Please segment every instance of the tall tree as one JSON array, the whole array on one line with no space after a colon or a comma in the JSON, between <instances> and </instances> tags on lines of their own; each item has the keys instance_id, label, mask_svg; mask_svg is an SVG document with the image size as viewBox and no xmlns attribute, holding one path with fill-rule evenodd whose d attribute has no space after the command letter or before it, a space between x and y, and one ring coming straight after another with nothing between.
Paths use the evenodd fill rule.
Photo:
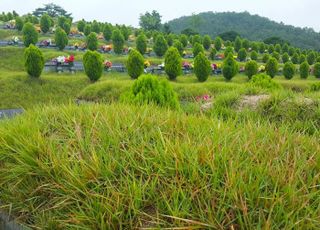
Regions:
<instances>
[{"instance_id":1,"label":"tall tree","mask_svg":"<svg viewBox=\"0 0 320 230\"><path fill-rule=\"evenodd\" d=\"M139 24L143 29L148 30L160 30L161 26L161 17L162 17L157 11L153 10L151 13L147 12L143 15L140 15L139 22Z\"/></svg>"},{"instance_id":2,"label":"tall tree","mask_svg":"<svg viewBox=\"0 0 320 230\"><path fill-rule=\"evenodd\" d=\"M37 17L41 17L42 15L47 14L51 17L59 17L63 16L69 18L70 18L72 14L67 12L67 11L62 8L62 7L52 3L48 4L45 4L44 7L37 8L34 12L33 10L33 15Z\"/></svg>"}]
</instances>

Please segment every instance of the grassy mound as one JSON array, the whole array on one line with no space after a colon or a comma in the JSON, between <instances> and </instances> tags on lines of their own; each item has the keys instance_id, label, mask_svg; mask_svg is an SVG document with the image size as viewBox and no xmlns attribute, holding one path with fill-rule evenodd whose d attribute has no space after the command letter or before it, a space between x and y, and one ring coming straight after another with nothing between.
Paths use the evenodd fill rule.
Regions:
<instances>
[{"instance_id":1,"label":"grassy mound","mask_svg":"<svg viewBox=\"0 0 320 230\"><path fill-rule=\"evenodd\" d=\"M231 229L316 229L320 224L319 216L320 208L319 172L320 168L319 141L316 137L291 132L284 126L273 126L267 123L237 122L233 120L223 121L203 117L189 116L153 107L134 107L115 104L108 106L95 105L89 106L49 107L28 112L24 116L0 123L0 199L20 221L35 228L60 229L104 229L168 227Z\"/></svg>"},{"instance_id":2,"label":"grassy mound","mask_svg":"<svg viewBox=\"0 0 320 230\"><path fill-rule=\"evenodd\" d=\"M0 109L17 108L32 108L37 105L60 104L67 104L71 101L74 101L81 90L90 84L87 78L82 75L46 75L38 79L29 78L26 73L20 72L0 72Z\"/></svg>"},{"instance_id":3,"label":"grassy mound","mask_svg":"<svg viewBox=\"0 0 320 230\"><path fill-rule=\"evenodd\" d=\"M23 71L24 69L24 61L23 57L24 49L15 47L0 47L0 69L2 74L4 70L5 71Z\"/></svg>"},{"instance_id":4,"label":"grassy mound","mask_svg":"<svg viewBox=\"0 0 320 230\"><path fill-rule=\"evenodd\" d=\"M122 94L127 91L129 91L133 81L127 81L111 80L107 80L105 81L101 81L97 83L89 85L80 92L78 96L79 99L89 101L100 102L109 103L114 102L119 100L121 95Z\"/></svg>"}]
</instances>

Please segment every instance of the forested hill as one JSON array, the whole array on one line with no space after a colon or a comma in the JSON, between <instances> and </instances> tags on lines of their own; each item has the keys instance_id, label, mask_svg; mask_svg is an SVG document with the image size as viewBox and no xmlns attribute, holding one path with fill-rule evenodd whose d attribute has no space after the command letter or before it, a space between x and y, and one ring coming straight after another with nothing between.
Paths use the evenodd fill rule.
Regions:
<instances>
[{"instance_id":1,"label":"forested hill","mask_svg":"<svg viewBox=\"0 0 320 230\"><path fill-rule=\"evenodd\" d=\"M315 32L312 28L300 28L275 22L267 18L256 15L252 15L247 12L240 13L230 12L221 13L205 12L197 15L185 16L168 22L170 29L174 32L179 33L187 28L192 29L201 34L208 34L213 37L225 32L234 31L240 34L244 38L260 41L274 36L279 37L287 41L292 45L302 48L320 50L320 33Z\"/></svg>"}]
</instances>

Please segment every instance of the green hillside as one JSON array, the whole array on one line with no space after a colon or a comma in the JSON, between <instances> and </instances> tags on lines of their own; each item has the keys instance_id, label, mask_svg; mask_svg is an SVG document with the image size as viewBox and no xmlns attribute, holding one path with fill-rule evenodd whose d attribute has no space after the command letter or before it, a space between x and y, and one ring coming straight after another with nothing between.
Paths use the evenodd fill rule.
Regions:
<instances>
[{"instance_id":1,"label":"green hillside","mask_svg":"<svg viewBox=\"0 0 320 230\"><path fill-rule=\"evenodd\" d=\"M202 34L208 34L213 37L225 32L231 31L235 31L245 38L252 40L263 40L275 36L279 37L291 43L289 44L302 48L320 50L320 34L309 28L300 28L279 23L270 20L270 19L256 15L252 15L247 12L240 13L230 12L221 13L205 12L197 15L189 16L185 16L168 22L170 29L174 32L179 33L185 29L190 28Z\"/></svg>"}]
</instances>

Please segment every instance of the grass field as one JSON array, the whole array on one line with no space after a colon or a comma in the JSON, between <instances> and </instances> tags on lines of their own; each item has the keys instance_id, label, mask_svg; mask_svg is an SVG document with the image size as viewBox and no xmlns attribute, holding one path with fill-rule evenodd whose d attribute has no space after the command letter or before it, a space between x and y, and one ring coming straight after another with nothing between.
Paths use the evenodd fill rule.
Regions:
<instances>
[{"instance_id":1,"label":"grass field","mask_svg":"<svg viewBox=\"0 0 320 230\"><path fill-rule=\"evenodd\" d=\"M281 76L276 76L273 81L277 88L266 88L249 82L246 76L239 74L228 83L221 76L211 76L206 83L199 83L194 75L181 76L171 83L180 100L181 110L169 110L152 105L132 106L121 101L121 96L128 91L134 82L127 74L107 73L96 83L91 83L84 73L69 74L43 73L40 79L30 79L24 71L23 60L23 48L0 48L0 109L24 108L27 112L11 120L0 120L0 198L1 208L21 223L34 229L258 229L320 229L320 144L320 92L319 79L310 76L306 81L296 76L290 81ZM45 59L49 60L59 55L72 54L53 50L43 50ZM196 99L208 94L212 99L208 108L202 109L205 103ZM108 60L125 63L126 56L104 56ZM83 53L75 52L76 60L81 60ZM254 101L259 96L266 97L264 101ZM160 64L163 60L156 58L151 61Z\"/></svg>"},{"instance_id":2,"label":"grass field","mask_svg":"<svg viewBox=\"0 0 320 230\"><path fill-rule=\"evenodd\" d=\"M70 106L38 108L15 120L2 123L0 127L0 199L13 204L9 209L24 223L39 228L64 229L68 228L89 229L153 227L158 228L179 226L191 229L198 228L233 229L316 229L319 225L319 169L320 161L318 137L291 132L286 126L277 126L261 121L257 123L229 120L223 121L213 118L209 119L202 116L187 116L181 113L162 110L151 107L133 107L121 105Z\"/></svg>"}]
</instances>

